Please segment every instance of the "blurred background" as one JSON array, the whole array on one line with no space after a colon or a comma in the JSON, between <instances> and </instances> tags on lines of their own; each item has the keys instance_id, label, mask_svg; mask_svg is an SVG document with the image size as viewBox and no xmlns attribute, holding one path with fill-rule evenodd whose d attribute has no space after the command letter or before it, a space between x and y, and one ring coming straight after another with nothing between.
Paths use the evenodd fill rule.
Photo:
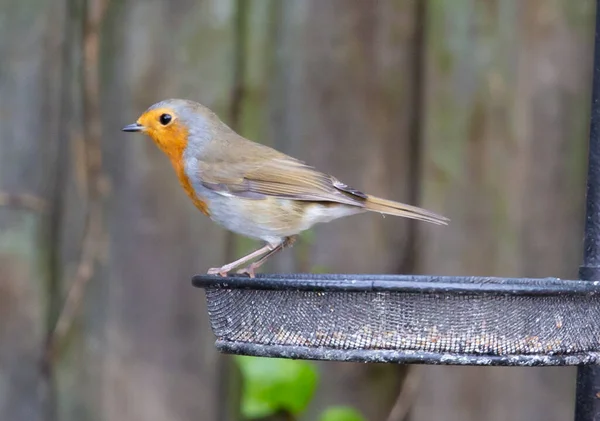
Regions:
<instances>
[{"instance_id":1,"label":"blurred background","mask_svg":"<svg viewBox=\"0 0 600 421\"><path fill-rule=\"evenodd\" d=\"M589 0L96 0L0 0L0 419L8 421L195 420L234 421L253 418L303 421L558 420L573 419L574 368L475 368L292 362L232 358L215 352L202 290L191 288L190 278L249 250L257 244L224 232L196 210L180 188L168 161L148 138L120 132L153 103L172 96L193 99L213 108L227 123L247 137L271 145L372 194L423 206L451 218L450 227L431 227L397 218L362 215L320 226L304 235L298 245L275 258L268 271L576 277L581 254L595 3Z\"/></svg>"}]
</instances>

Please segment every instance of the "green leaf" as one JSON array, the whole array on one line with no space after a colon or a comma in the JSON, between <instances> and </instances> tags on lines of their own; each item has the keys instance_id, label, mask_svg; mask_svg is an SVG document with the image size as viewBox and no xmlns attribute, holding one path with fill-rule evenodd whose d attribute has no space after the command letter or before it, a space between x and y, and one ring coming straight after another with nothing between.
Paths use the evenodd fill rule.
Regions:
<instances>
[{"instance_id":1,"label":"green leaf","mask_svg":"<svg viewBox=\"0 0 600 421\"><path fill-rule=\"evenodd\" d=\"M356 410L350 407L338 406L340 407L331 407L326 410L320 417L319 421L366 421L362 414Z\"/></svg>"},{"instance_id":2,"label":"green leaf","mask_svg":"<svg viewBox=\"0 0 600 421\"><path fill-rule=\"evenodd\" d=\"M242 415L246 418L259 418L269 416L281 410L294 414L302 412L308 405L315 391L318 380L318 372L311 362L296 360L261 358L241 356L237 356L236 361L241 371L243 379L242 398Z\"/></svg>"}]
</instances>

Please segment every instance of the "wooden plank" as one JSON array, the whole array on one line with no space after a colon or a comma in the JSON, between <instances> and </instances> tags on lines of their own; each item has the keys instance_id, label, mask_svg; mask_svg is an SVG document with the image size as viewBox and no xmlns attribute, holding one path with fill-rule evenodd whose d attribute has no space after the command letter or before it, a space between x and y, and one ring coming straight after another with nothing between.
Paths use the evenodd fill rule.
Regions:
<instances>
[{"instance_id":1,"label":"wooden plank","mask_svg":"<svg viewBox=\"0 0 600 421\"><path fill-rule=\"evenodd\" d=\"M40 369L49 307L49 287L52 282L50 223L52 213L58 139L57 121L60 99L61 48L64 2L58 1L53 4L54 18L50 18L50 3L32 1L8 1L0 4L0 118L0 242L0 420L34 421L47 419L51 406L51 388L48 379Z\"/></svg>"},{"instance_id":2,"label":"wooden plank","mask_svg":"<svg viewBox=\"0 0 600 421\"><path fill-rule=\"evenodd\" d=\"M445 230L423 229L420 272L453 275L546 276L575 277L581 257L586 138L588 119L592 42L593 2L518 0L483 2L472 0L432 0L427 3L427 44L426 105L422 191L425 205L442 211L453 220ZM574 370L569 368L524 369L423 367L423 378L411 420L504 420L508 419L551 420L573 419Z\"/></svg>"},{"instance_id":3,"label":"wooden plank","mask_svg":"<svg viewBox=\"0 0 600 421\"><path fill-rule=\"evenodd\" d=\"M233 0L175 1L167 2L136 0L128 2L110 2L102 28L101 59L101 107L103 171L107 189L103 210L105 234L101 239L103 254L85 293L83 315L76 325L76 331L63 352L57 376L59 396L59 418L66 420L163 420L216 419L222 399L218 386L220 358L214 348L214 338L210 330L202 291L192 288L190 281L192 275L224 262L224 232L194 208L179 185L169 162L148 138L119 132L121 127L134 121L152 103L170 97L183 97L199 101L221 113L228 110L233 76L233 18L236 4ZM73 227L65 220L63 224L65 242L63 256L63 286L71 280L80 239L77 226ZM72 147L66 204L77 202L77 146ZM75 120L70 143L77 145L81 121ZM79 88L75 86L71 92L77 109ZM76 65L79 60L76 53L71 62ZM80 206L74 213L79 215L85 210Z\"/></svg>"}]
</instances>

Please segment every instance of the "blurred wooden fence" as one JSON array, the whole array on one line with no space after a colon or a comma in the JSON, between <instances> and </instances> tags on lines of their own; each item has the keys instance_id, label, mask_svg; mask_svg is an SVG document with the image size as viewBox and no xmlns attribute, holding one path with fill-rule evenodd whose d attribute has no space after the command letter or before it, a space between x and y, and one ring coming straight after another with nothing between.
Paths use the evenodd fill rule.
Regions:
<instances>
[{"instance_id":1,"label":"blurred wooden fence","mask_svg":"<svg viewBox=\"0 0 600 421\"><path fill-rule=\"evenodd\" d=\"M197 212L179 188L167 161L148 140L124 135L119 130L153 102L169 97L188 97L212 107L245 136L272 145L373 194L424 205L453 219L449 228L435 229L397 219L365 215L319 227L298 246L278 258L272 270L574 277L580 261L594 5L592 0L200 0L1 0L0 9L0 419L10 421L158 420L233 420L227 358L215 353L201 292L191 289L190 276L226 260L226 255L249 247L249 242L232 237ZM569 420L573 410L574 370L418 367L411 378L410 420ZM324 381L306 420L312 420L325 405L346 403L358 407L371 421L385 420L401 389L406 367L320 363ZM50 372L39 369L43 345L74 279L86 284L79 312Z\"/></svg>"}]
</instances>

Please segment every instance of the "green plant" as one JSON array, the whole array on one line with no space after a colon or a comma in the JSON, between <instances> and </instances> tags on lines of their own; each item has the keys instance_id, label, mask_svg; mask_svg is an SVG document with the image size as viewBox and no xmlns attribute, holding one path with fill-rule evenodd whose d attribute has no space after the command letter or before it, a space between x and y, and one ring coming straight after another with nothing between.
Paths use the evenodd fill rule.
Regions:
<instances>
[{"instance_id":1,"label":"green plant","mask_svg":"<svg viewBox=\"0 0 600 421\"><path fill-rule=\"evenodd\" d=\"M318 382L318 373L314 366L307 362L282 359L272 359L248 357L235 357L242 374L243 381L242 394L242 413L245 418L251 419L269 416L279 411L284 411L296 415L303 411L311 400Z\"/></svg>"},{"instance_id":2,"label":"green plant","mask_svg":"<svg viewBox=\"0 0 600 421\"><path fill-rule=\"evenodd\" d=\"M319 374L315 366L310 362L298 360L259 358L242 356L236 356L235 360L241 372L243 384L242 388L241 409L242 416L247 419L263 418L283 412L296 417L306 409L315 393L318 384ZM329 408L321 414L319 421L365 421L361 414L352 408L335 406Z\"/></svg>"}]
</instances>

